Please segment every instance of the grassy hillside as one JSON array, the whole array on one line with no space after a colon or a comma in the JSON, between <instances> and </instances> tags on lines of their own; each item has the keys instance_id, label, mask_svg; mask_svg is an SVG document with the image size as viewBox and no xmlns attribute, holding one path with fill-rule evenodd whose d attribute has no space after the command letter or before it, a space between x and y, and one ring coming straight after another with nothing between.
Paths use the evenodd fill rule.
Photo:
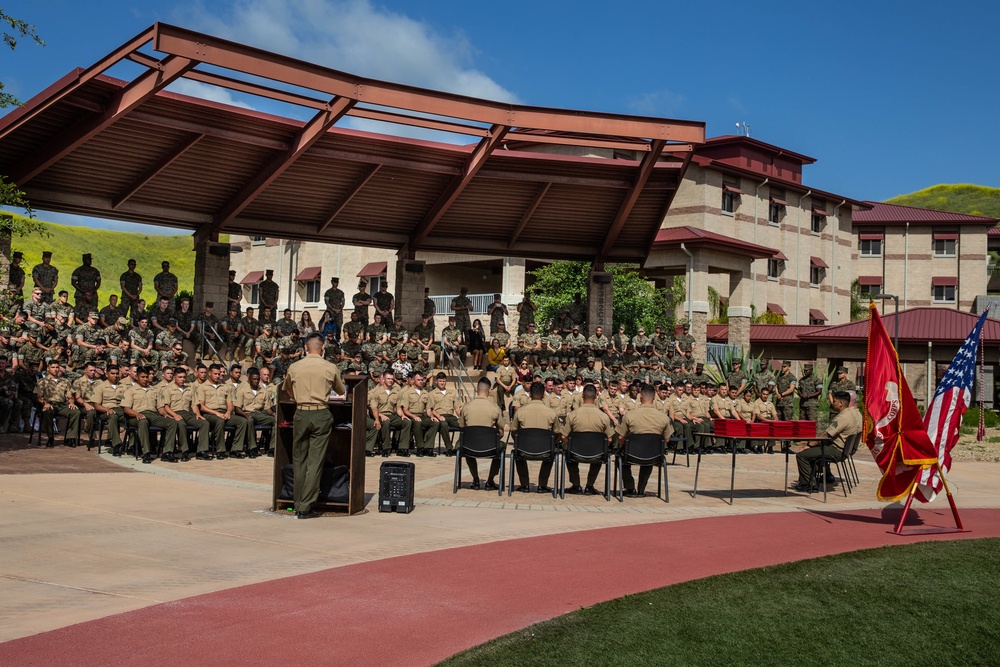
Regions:
<instances>
[{"instance_id":1,"label":"grassy hillside","mask_svg":"<svg viewBox=\"0 0 1000 667\"><path fill-rule=\"evenodd\" d=\"M1000 188L996 188L967 184L940 184L915 192L886 200L887 203L926 208L930 209L1000 218Z\"/></svg>"},{"instance_id":2,"label":"grassy hillside","mask_svg":"<svg viewBox=\"0 0 1000 667\"><path fill-rule=\"evenodd\" d=\"M40 262L42 250L53 251L52 264L59 269L59 289L69 290L72 303L71 274L82 262L82 254L89 252L93 255L93 265L102 273L101 306L106 305L108 296L114 291L120 295L118 276L127 269L126 263L129 258L137 260L137 270L144 278L143 298L150 302L155 294L152 283L153 276L160 272L160 263L165 260L170 262L171 272L177 275L180 290L191 290L193 285L195 256L191 235L150 235L44 223L51 236L45 237L37 235L13 239L12 250L20 250L25 255L22 265L30 275L31 267ZM29 276L25 287L32 284Z\"/></svg>"}]
</instances>

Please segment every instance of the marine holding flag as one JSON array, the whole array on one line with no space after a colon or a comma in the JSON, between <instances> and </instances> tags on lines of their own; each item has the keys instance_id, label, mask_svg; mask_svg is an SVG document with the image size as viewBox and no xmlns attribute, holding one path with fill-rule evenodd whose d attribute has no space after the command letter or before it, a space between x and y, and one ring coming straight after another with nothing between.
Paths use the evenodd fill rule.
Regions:
<instances>
[{"instance_id":1,"label":"marine holding flag","mask_svg":"<svg viewBox=\"0 0 1000 667\"><path fill-rule=\"evenodd\" d=\"M943 473L947 475L952 461L950 452L958 440L963 416L971 404L978 347L982 330L989 311L983 313L962 345L937 388L931 404L924 416L923 422L929 437L937 452L937 460ZM929 468L922 471L916 497L923 502L931 502L944 487L937 469Z\"/></svg>"},{"instance_id":2,"label":"marine holding flag","mask_svg":"<svg viewBox=\"0 0 1000 667\"><path fill-rule=\"evenodd\" d=\"M878 500L895 501L906 497L917 482L923 466L933 465L938 460L933 446L921 421L920 414L898 362L898 356L875 306L871 303L865 373L866 399L865 440L882 472L877 491Z\"/></svg>"}]
</instances>

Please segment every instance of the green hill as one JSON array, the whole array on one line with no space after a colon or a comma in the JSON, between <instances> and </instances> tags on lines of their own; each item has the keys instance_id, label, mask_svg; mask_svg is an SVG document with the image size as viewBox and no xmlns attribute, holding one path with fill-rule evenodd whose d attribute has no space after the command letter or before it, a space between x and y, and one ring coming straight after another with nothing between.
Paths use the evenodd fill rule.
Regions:
<instances>
[{"instance_id":1,"label":"green hill","mask_svg":"<svg viewBox=\"0 0 1000 667\"><path fill-rule=\"evenodd\" d=\"M73 299L70 279L73 271L82 264L82 254L89 252L93 255L93 265L102 273L101 306L106 305L108 296L114 292L120 295L118 278L127 268L127 259L136 259L138 272L143 276L145 286L141 296L149 302L155 295L151 279L161 270L161 261L169 261L172 273L178 276L180 290L192 290L194 278L194 260L193 243L191 235L150 235L44 223L50 236L46 237L35 235L13 239L12 250L19 250L25 255L22 265L29 274L26 287L31 285L30 269L41 260L41 253L47 249L53 252L52 262L59 270L59 289L69 290L71 303Z\"/></svg>"},{"instance_id":2,"label":"green hill","mask_svg":"<svg viewBox=\"0 0 1000 667\"><path fill-rule=\"evenodd\" d=\"M886 200L886 203L903 205L930 209L1000 218L1000 188L996 188L967 184L940 184L915 192Z\"/></svg>"}]
</instances>

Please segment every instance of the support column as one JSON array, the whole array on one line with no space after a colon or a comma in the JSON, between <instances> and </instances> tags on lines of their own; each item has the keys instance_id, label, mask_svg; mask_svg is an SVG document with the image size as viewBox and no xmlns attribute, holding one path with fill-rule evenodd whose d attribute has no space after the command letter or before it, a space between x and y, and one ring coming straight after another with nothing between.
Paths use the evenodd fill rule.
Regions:
<instances>
[{"instance_id":1,"label":"support column","mask_svg":"<svg viewBox=\"0 0 1000 667\"><path fill-rule=\"evenodd\" d=\"M507 325L507 332L518 332L519 316L516 307L523 299L526 283L525 259L521 258L515 258L505 257L503 269L502 301L508 307L509 315L506 319Z\"/></svg>"},{"instance_id":2,"label":"support column","mask_svg":"<svg viewBox=\"0 0 1000 667\"><path fill-rule=\"evenodd\" d=\"M730 273L730 291L729 306L727 310L728 322L728 343L739 347L744 354L749 354L750 348L750 327L752 315L752 307L741 305L748 303L752 275L749 265L746 271L734 271Z\"/></svg>"},{"instance_id":3,"label":"support column","mask_svg":"<svg viewBox=\"0 0 1000 667\"><path fill-rule=\"evenodd\" d=\"M709 303L694 301L691 307L691 317L689 333L695 340L695 344L693 356L697 362L705 363L707 358L707 326L709 318Z\"/></svg>"},{"instance_id":4,"label":"support column","mask_svg":"<svg viewBox=\"0 0 1000 667\"><path fill-rule=\"evenodd\" d=\"M217 316L223 318L227 306L228 292L228 273L230 265L230 245L226 243L220 243L208 241L195 242L195 251L194 302L192 306L195 313L200 315L203 311L205 302L213 302Z\"/></svg>"},{"instance_id":5,"label":"support column","mask_svg":"<svg viewBox=\"0 0 1000 667\"><path fill-rule=\"evenodd\" d=\"M611 336L613 332L613 275L607 272L592 270L588 278L588 286L587 305L588 309L587 330L589 334L593 333L597 326L602 326L606 335Z\"/></svg>"},{"instance_id":6,"label":"support column","mask_svg":"<svg viewBox=\"0 0 1000 667\"><path fill-rule=\"evenodd\" d=\"M403 325L409 330L421 323L421 317L423 310L424 289L426 284L425 270L425 262L417 260L396 259L394 292L395 300L395 315L402 318Z\"/></svg>"},{"instance_id":7,"label":"support column","mask_svg":"<svg viewBox=\"0 0 1000 667\"><path fill-rule=\"evenodd\" d=\"M9 233L0 232L0 290L6 289L9 282L9 271L11 251L11 243L12 239ZM26 275L26 283L29 276Z\"/></svg>"}]
</instances>

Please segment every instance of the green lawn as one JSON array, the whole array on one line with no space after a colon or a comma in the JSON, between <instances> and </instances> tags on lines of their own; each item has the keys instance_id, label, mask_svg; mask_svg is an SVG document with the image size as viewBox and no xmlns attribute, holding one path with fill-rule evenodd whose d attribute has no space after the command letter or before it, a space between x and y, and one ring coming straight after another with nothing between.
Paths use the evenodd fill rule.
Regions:
<instances>
[{"instance_id":1,"label":"green lawn","mask_svg":"<svg viewBox=\"0 0 1000 667\"><path fill-rule=\"evenodd\" d=\"M887 547L713 577L622 598L542 623L467 651L441 664L449 665L805 665L1000 665L1000 605L995 597L1000 576L1000 539L981 539ZM585 579L568 575L562 586L587 586ZM614 577L613 566L606 574Z\"/></svg>"}]
</instances>

